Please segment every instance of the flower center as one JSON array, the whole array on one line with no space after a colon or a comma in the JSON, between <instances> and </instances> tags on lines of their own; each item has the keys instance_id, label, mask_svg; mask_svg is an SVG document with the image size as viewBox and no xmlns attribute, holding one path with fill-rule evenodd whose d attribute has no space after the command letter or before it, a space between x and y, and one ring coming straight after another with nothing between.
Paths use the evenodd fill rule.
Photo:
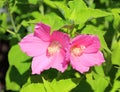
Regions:
<instances>
[{"instance_id":1,"label":"flower center","mask_svg":"<svg viewBox=\"0 0 120 92\"><path fill-rule=\"evenodd\" d=\"M80 56L83 52L86 47L82 45L79 47L75 47L77 46L72 47L71 50L70 50L72 55L76 56Z\"/></svg>"},{"instance_id":2,"label":"flower center","mask_svg":"<svg viewBox=\"0 0 120 92\"><path fill-rule=\"evenodd\" d=\"M60 51L61 45L58 41L55 41L51 42L47 49L47 55L50 56L54 55L55 53Z\"/></svg>"}]
</instances>

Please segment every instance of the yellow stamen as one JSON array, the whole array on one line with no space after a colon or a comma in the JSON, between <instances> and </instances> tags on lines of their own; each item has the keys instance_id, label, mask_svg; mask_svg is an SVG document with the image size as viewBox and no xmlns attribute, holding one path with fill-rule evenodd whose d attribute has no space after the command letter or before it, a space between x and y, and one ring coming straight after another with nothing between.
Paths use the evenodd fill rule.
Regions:
<instances>
[{"instance_id":1,"label":"yellow stamen","mask_svg":"<svg viewBox=\"0 0 120 92\"><path fill-rule=\"evenodd\" d=\"M76 46L71 48L71 54L75 56L80 56L83 52L86 47L82 45L80 47L76 47Z\"/></svg>"},{"instance_id":2,"label":"yellow stamen","mask_svg":"<svg viewBox=\"0 0 120 92\"><path fill-rule=\"evenodd\" d=\"M55 53L60 51L61 45L58 41L55 41L51 42L47 49L47 55L51 56L55 54Z\"/></svg>"}]
</instances>

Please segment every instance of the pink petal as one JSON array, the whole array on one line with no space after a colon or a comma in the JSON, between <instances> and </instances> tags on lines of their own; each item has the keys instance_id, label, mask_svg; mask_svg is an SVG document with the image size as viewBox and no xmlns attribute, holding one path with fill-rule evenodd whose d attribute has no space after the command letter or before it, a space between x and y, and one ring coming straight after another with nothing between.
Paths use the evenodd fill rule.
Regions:
<instances>
[{"instance_id":1,"label":"pink petal","mask_svg":"<svg viewBox=\"0 0 120 92\"><path fill-rule=\"evenodd\" d=\"M69 43L70 41L70 37L65 33L57 31L54 31L51 36L51 41L55 40L58 41L59 41L63 48L68 48Z\"/></svg>"},{"instance_id":2,"label":"pink petal","mask_svg":"<svg viewBox=\"0 0 120 92\"><path fill-rule=\"evenodd\" d=\"M32 74L40 74L41 72L50 68L51 58L52 57L47 57L46 54L43 54L43 55L36 57L33 58L32 65Z\"/></svg>"},{"instance_id":3,"label":"pink petal","mask_svg":"<svg viewBox=\"0 0 120 92\"><path fill-rule=\"evenodd\" d=\"M40 39L37 37L33 36L33 34L30 34L26 36L20 41L22 42L19 42L19 44L23 52L27 53L29 56L38 56L42 54L43 53L45 53L47 48L49 44L49 42L45 42Z\"/></svg>"},{"instance_id":4,"label":"pink petal","mask_svg":"<svg viewBox=\"0 0 120 92\"><path fill-rule=\"evenodd\" d=\"M93 53L89 54L83 53L79 58L80 61L82 65L90 67L89 66L101 65L104 61L105 61L103 55L99 50L97 53Z\"/></svg>"},{"instance_id":5,"label":"pink petal","mask_svg":"<svg viewBox=\"0 0 120 92\"><path fill-rule=\"evenodd\" d=\"M35 27L35 30L34 35L45 41L49 41L50 39L50 27L47 25L42 23L38 23Z\"/></svg>"},{"instance_id":6,"label":"pink petal","mask_svg":"<svg viewBox=\"0 0 120 92\"><path fill-rule=\"evenodd\" d=\"M70 58L70 64L72 65L73 69L74 69L80 72L81 73L87 72L89 69L89 67L85 66L81 63L81 61L78 57L72 56Z\"/></svg>"},{"instance_id":7,"label":"pink petal","mask_svg":"<svg viewBox=\"0 0 120 92\"><path fill-rule=\"evenodd\" d=\"M99 50L97 53L88 54L84 54L84 53L80 56L75 56L71 55L70 59L71 61L70 62L73 68L78 71L82 73L87 72L91 66L100 65L105 61L103 55Z\"/></svg>"},{"instance_id":8,"label":"pink petal","mask_svg":"<svg viewBox=\"0 0 120 92\"><path fill-rule=\"evenodd\" d=\"M62 72L63 72L67 69L68 63L69 62L65 60L65 53L62 49L61 51L55 54L52 58L52 60L51 67L56 69Z\"/></svg>"},{"instance_id":9,"label":"pink petal","mask_svg":"<svg viewBox=\"0 0 120 92\"><path fill-rule=\"evenodd\" d=\"M100 47L100 43L98 37L97 36L89 35L78 35L77 37L73 38L72 42L71 43L72 45L70 46L81 46L81 45L86 47L87 48L83 51L87 53L96 52L98 51Z\"/></svg>"}]
</instances>

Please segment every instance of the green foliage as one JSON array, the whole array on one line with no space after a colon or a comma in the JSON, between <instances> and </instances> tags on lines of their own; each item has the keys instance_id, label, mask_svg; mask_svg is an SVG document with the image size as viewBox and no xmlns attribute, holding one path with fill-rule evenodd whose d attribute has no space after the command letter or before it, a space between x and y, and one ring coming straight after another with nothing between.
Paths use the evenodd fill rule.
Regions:
<instances>
[{"instance_id":1,"label":"green foliage","mask_svg":"<svg viewBox=\"0 0 120 92\"><path fill-rule=\"evenodd\" d=\"M29 84L28 86L22 88L20 92L46 92L43 84L37 83L35 84L34 82L33 84Z\"/></svg>"},{"instance_id":2,"label":"green foliage","mask_svg":"<svg viewBox=\"0 0 120 92\"><path fill-rule=\"evenodd\" d=\"M12 47L9 52L8 57L10 66L14 66L18 69L21 74L22 74L27 70L28 70L30 66L30 62L28 61L30 61L30 57L29 57L24 53L22 52L19 46L20 45L16 45ZM21 69L21 67L22 67L22 68Z\"/></svg>"},{"instance_id":3,"label":"green foliage","mask_svg":"<svg viewBox=\"0 0 120 92\"><path fill-rule=\"evenodd\" d=\"M0 39L8 40L10 45L10 49L8 54L9 68L6 74L6 90L25 92L82 92L120 92L120 56L119 58L120 52L120 2L116 0L0 0ZM57 70L51 69L45 71L40 75L31 75L31 63L32 59L22 52L18 44L19 41L26 35L33 32L35 24L39 22L43 22L51 26L51 33L55 30L59 30L68 33L71 37L75 37L78 34L88 34L97 35L100 40L101 46L100 50L104 53L105 61L104 65L92 67L90 71L84 74L80 74L69 67L69 69L63 73L59 73Z\"/></svg>"},{"instance_id":4,"label":"green foliage","mask_svg":"<svg viewBox=\"0 0 120 92\"><path fill-rule=\"evenodd\" d=\"M54 80L50 83L43 79L44 85L47 91L48 92L56 92L60 91L64 92L68 92L75 87L76 87L79 82L80 79L63 79L59 81ZM76 82L76 83L75 84L75 82ZM64 86L63 87L63 85L64 85Z\"/></svg>"},{"instance_id":5,"label":"green foliage","mask_svg":"<svg viewBox=\"0 0 120 92\"><path fill-rule=\"evenodd\" d=\"M120 40L118 43L114 44L114 46L112 54L112 63L120 66L120 55L119 57L120 53Z\"/></svg>"}]
</instances>

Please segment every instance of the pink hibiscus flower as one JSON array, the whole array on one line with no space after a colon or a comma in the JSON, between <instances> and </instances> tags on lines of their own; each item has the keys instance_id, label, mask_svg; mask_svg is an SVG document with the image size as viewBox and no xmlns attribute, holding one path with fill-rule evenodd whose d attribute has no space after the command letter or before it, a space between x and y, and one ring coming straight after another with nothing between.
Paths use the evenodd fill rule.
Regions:
<instances>
[{"instance_id":1,"label":"pink hibiscus flower","mask_svg":"<svg viewBox=\"0 0 120 92\"><path fill-rule=\"evenodd\" d=\"M68 63L67 65L68 62L66 58L66 49L68 48L70 39L68 35L64 33L58 31L54 31L50 36L50 28L49 26L42 23L38 23L35 27L35 32L31 34L30 34L23 38L19 44L23 52L28 53L26 54L33 57L32 64L32 74L40 74L41 72L50 68L54 68L62 72L64 72L67 67Z\"/></svg>"},{"instance_id":2,"label":"pink hibiscus flower","mask_svg":"<svg viewBox=\"0 0 120 92\"><path fill-rule=\"evenodd\" d=\"M77 37L73 38L72 42L71 40L70 48L69 53L70 51L70 63L73 68L74 69L82 73L86 72L90 69L89 68L95 65L99 65L105 61L103 55L99 50L100 46L100 42L97 36L87 35L78 35Z\"/></svg>"}]
</instances>

